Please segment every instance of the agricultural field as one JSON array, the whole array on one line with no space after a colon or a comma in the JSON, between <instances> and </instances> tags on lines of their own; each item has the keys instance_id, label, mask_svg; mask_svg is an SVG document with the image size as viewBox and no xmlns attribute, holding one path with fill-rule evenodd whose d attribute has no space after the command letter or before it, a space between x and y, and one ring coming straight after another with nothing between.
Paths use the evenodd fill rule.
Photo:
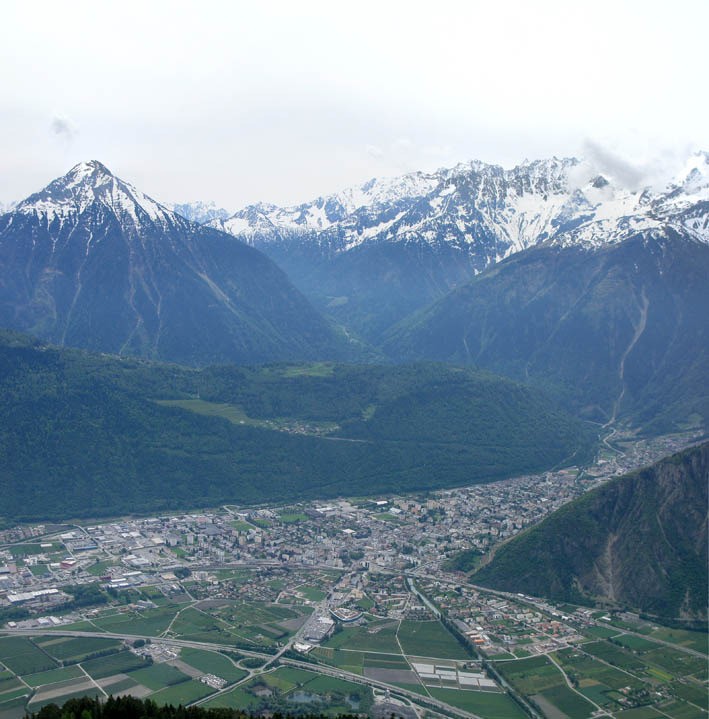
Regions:
<instances>
[{"instance_id":1,"label":"agricultural field","mask_svg":"<svg viewBox=\"0 0 709 719\"><path fill-rule=\"evenodd\" d=\"M400 625L398 631L398 639L405 654L421 657L429 657L466 660L470 657L469 653L465 650L450 632L438 621L409 621L403 620Z\"/></svg>"},{"instance_id":2,"label":"agricultural field","mask_svg":"<svg viewBox=\"0 0 709 719\"><path fill-rule=\"evenodd\" d=\"M571 719L584 719L592 713L596 706L612 714L618 719L653 719L658 716L673 719L707 719L707 659L655 642L648 638L652 629L643 636L617 632L613 637L584 643L574 648L563 649L551 655L561 668L556 667L548 657L540 656L522 660L497 662L495 667L518 691L532 700L547 716L559 711Z\"/></svg>"},{"instance_id":3,"label":"agricultural field","mask_svg":"<svg viewBox=\"0 0 709 719\"><path fill-rule=\"evenodd\" d=\"M208 707L248 707L250 711L276 710L287 711L305 710L329 715L357 711L365 711L372 703L372 693L368 688L343 680L289 667L281 667L274 671L263 674L227 693L222 694L205 704Z\"/></svg>"},{"instance_id":4,"label":"agricultural field","mask_svg":"<svg viewBox=\"0 0 709 719\"><path fill-rule=\"evenodd\" d=\"M0 637L0 719L19 719L28 711L36 711L48 703L61 703L76 696L98 696L104 698L110 694L129 693L139 697L149 697L159 704L186 704L207 697L217 690L197 680L204 674L213 674L225 680L228 686L248 677L247 671L238 667L233 660L219 652L184 648L177 657L166 662L153 662L128 650L122 642L111 638L65 637L48 634L40 637ZM315 676L307 672L307 681Z\"/></svg>"},{"instance_id":5,"label":"agricultural field","mask_svg":"<svg viewBox=\"0 0 709 719\"><path fill-rule=\"evenodd\" d=\"M522 710L507 694L496 692L466 691L458 691L453 689L439 688L431 688L429 693L435 698L462 709L476 714L487 719L523 719L527 716Z\"/></svg>"}]
</instances>

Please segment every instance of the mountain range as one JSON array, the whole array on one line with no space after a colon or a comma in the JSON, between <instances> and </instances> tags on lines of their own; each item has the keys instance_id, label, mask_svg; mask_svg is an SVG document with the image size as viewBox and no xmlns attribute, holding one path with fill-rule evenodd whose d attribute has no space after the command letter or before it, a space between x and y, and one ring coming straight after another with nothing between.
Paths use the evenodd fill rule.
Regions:
<instances>
[{"instance_id":1,"label":"mountain range","mask_svg":"<svg viewBox=\"0 0 709 719\"><path fill-rule=\"evenodd\" d=\"M82 163L0 217L0 326L32 333L53 343L196 365L223 362L252 363L322 359L441 362L476 365L550 391L577 415L606 425L620 419L656 432L705 423L709 413L709 282L709 154L697 153L677 178L661 189L629 189L577 159L535 161L507 170L477 161L438 171L376 181L295 207L252 205L226 219L213 204L180 205L181 212L209 222L199 225L155 201L96 162Z\"/></svg>"},{"instance_id":2,"label":"mountain range","mask_svg":"<svg viewBox=\"0 0 709 719\"><path fill-rule=\"evenodd\" d=\"M563 601L602 601L613 607L624 606L665 617L707 619L708 547L707 490L709 483L709 442L662 460L652 466L618 478L557 510L541 523L519 535L497 550L492 561L473 575L473 582L503 590L528 593Z\"/></svg>"},{"instance_id":3,"label":"mountain range","mask_svg":"<svg viewBox=\"0 0 709 719\"><path fill-rule=\"evenodd\" d=\"M211 226L222 229L265 252L280 265L316 306L371 342L378 344L386 330L409 314L428 305L505 258L535 246L580 247L590 250L618 243L641 232L674 232L705 242L709 241L709 155L697 152L677 178L661 191L625 189L621 184L596 173L589 164L574 158L529 162L509 170L475 161L432 173L418 172L387 180L374 179L358 187L293 207L259 204L246 207L227 219L211 221Z\"/></svg>"}]
</instances>

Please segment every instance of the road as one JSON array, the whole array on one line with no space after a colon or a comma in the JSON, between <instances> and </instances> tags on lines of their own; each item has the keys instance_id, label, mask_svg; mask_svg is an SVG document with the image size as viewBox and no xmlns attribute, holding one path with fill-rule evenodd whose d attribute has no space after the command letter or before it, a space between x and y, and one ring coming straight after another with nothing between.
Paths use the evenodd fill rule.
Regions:
<instances>
[{"instance_id":1,"label":"road","mask_svg":"<svg viewBox=\"0 0 709 719\"><path fill-rule=\"evenodd\" d=\"M318 664L286 658L280 656L279 661L283 664L383 690L394 696L403 697L420 705L429 705L447 714L464 719L483 719L479 716L430 697L425 697L418 693L340 669ZM54 629L50 630L32 629L2 629L0 635L45 636L59 636L119 639L128 642L149 638L142 634L138 635ZM152 638L151 640L168 646L183 647L215 651L227 651L239 653L245 656L263 659L267 662L260 670L255 670L252 675L264 673L270 663L277 659L274 655L237 648L230 645L174 639ZM204 699L214 698L213 695ZM244 683L245 679L238 683Z\"/></svg>"}]
</instances>

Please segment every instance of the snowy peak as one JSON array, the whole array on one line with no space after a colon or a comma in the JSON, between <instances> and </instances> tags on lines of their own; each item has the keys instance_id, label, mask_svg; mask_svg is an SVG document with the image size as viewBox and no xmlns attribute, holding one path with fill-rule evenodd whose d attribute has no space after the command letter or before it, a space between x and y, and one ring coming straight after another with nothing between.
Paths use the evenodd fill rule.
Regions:
<instances>
[{"instance_id":1,"label":"snowy peak","mask_svg":"<svg viewBox=\"0 0 709 719\"><path fill-rule=\"evenodd\" d=\"M246 207L229 218L212 224L264 249L271 243L305 243L325 249L329 254L346 252L360 245L397 242L456 247L479 257L479 269L504 257L540 243L594 247L621 241L636 232L657 230L669 226L686 231L698 239L709 243L706 204L709 199L709 154L697 152L677 179L661 190L631 190L584 159L568 158L528 161L510 170L476 161L431 173L416 172L390 179L373 179L363 185L296 206L282 208L263 204Z\"/></svg>"},{"instance_id":2,"label":"snowy peak","mask_svg":"<svg viewBox=\"0 0 709 719\"><path fill-rule=\"evenodd\" d=\"M32 195L17 205L16 211L29 215L33 214L46 220L48 225L57 220L62 223L71 218L76 218L93 206L98 205L114 214L121 224L139 227L147 221L164 225L174 221L174 216L169 210L138 190L132 185L116 177L100 162L93 160L77 164L65 175L53 181L42 190Z\"/></svg>"},{"instance_id":3,"label":"snowy peak","mask_svg":"<svg viewBox=\"0 0 709 719\"><path fill-rule=\"evenodd\" d=\"M206 202L196 201L185 203L169 203L167 207L181 216L190 221L203 224L216 220L226 220L232 213L225 209L218 207L214 201Z\"/></svg>"}]
</instances>

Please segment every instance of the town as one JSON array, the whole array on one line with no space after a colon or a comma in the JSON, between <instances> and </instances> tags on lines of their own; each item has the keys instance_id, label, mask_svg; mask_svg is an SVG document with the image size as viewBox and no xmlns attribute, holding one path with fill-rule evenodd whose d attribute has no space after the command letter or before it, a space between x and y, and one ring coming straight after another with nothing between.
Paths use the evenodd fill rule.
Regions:
<instances>
[{"instance_id":1,"label":"town","mask_svg":"<svg viewBox=\"0 0 709 719\"><path fill-rule=\"evenodd\" d=\"M616 664L603 653L608 639L630 637L629 649L641 642L639 635L663 630L638 631L637 616L568 605L557 606L537 598L491 591L471 584L465 573L500 543L533 524L557 508L615 476L648 463L693 441L691 433L650 440L616 437L589 468L572 467L497 482L422 494L377 496L284 506L252 507L229 505L211 510L75 524L18 526L0 532L0 616L6 633L36 643L38 634L57 632L73 641L124 641L108 647L110 656L125 654L182 672L181 695L167 682L137 681L144 667L133 665L93 679L85 688L103 694L119 691L210 705L270 707L280 694L292 698L304 682L294 682L289 693L269 680L288 671L308 676L302 701L325 701L309 682L313 673L351 689L364 681L365 693L333 692L339 698L357 695L360 708L396 706L397 713L494 717L496 710L531 714L575 700L598 716L654 702L684 702L671 683ZM17 680L1 699L32 710L53 698L81 692L82 684L36 683L5 656L0 659ZM544 662L535 669L557 673L554 692L530 698L525 690L523 666L529 661ZM571 685L581 661L596 669L603 664L608 692L589 694ZM214 660L197 669L188 652L226 651L233 665L218 672ZM691 671L682 674L682 684L695 689L697 652L693 649ZM39 643L58 663L33 667L38 676L66 661ZM646 668L674 679L678 676L651 660ZM649 656L659 646L644 638ZM675 647L675 662L687 658ZM88 660L90 651L79 664L85 673ZM461 566L459 557L468 556L471 563Z\"/></svg>"}]
</instances>

